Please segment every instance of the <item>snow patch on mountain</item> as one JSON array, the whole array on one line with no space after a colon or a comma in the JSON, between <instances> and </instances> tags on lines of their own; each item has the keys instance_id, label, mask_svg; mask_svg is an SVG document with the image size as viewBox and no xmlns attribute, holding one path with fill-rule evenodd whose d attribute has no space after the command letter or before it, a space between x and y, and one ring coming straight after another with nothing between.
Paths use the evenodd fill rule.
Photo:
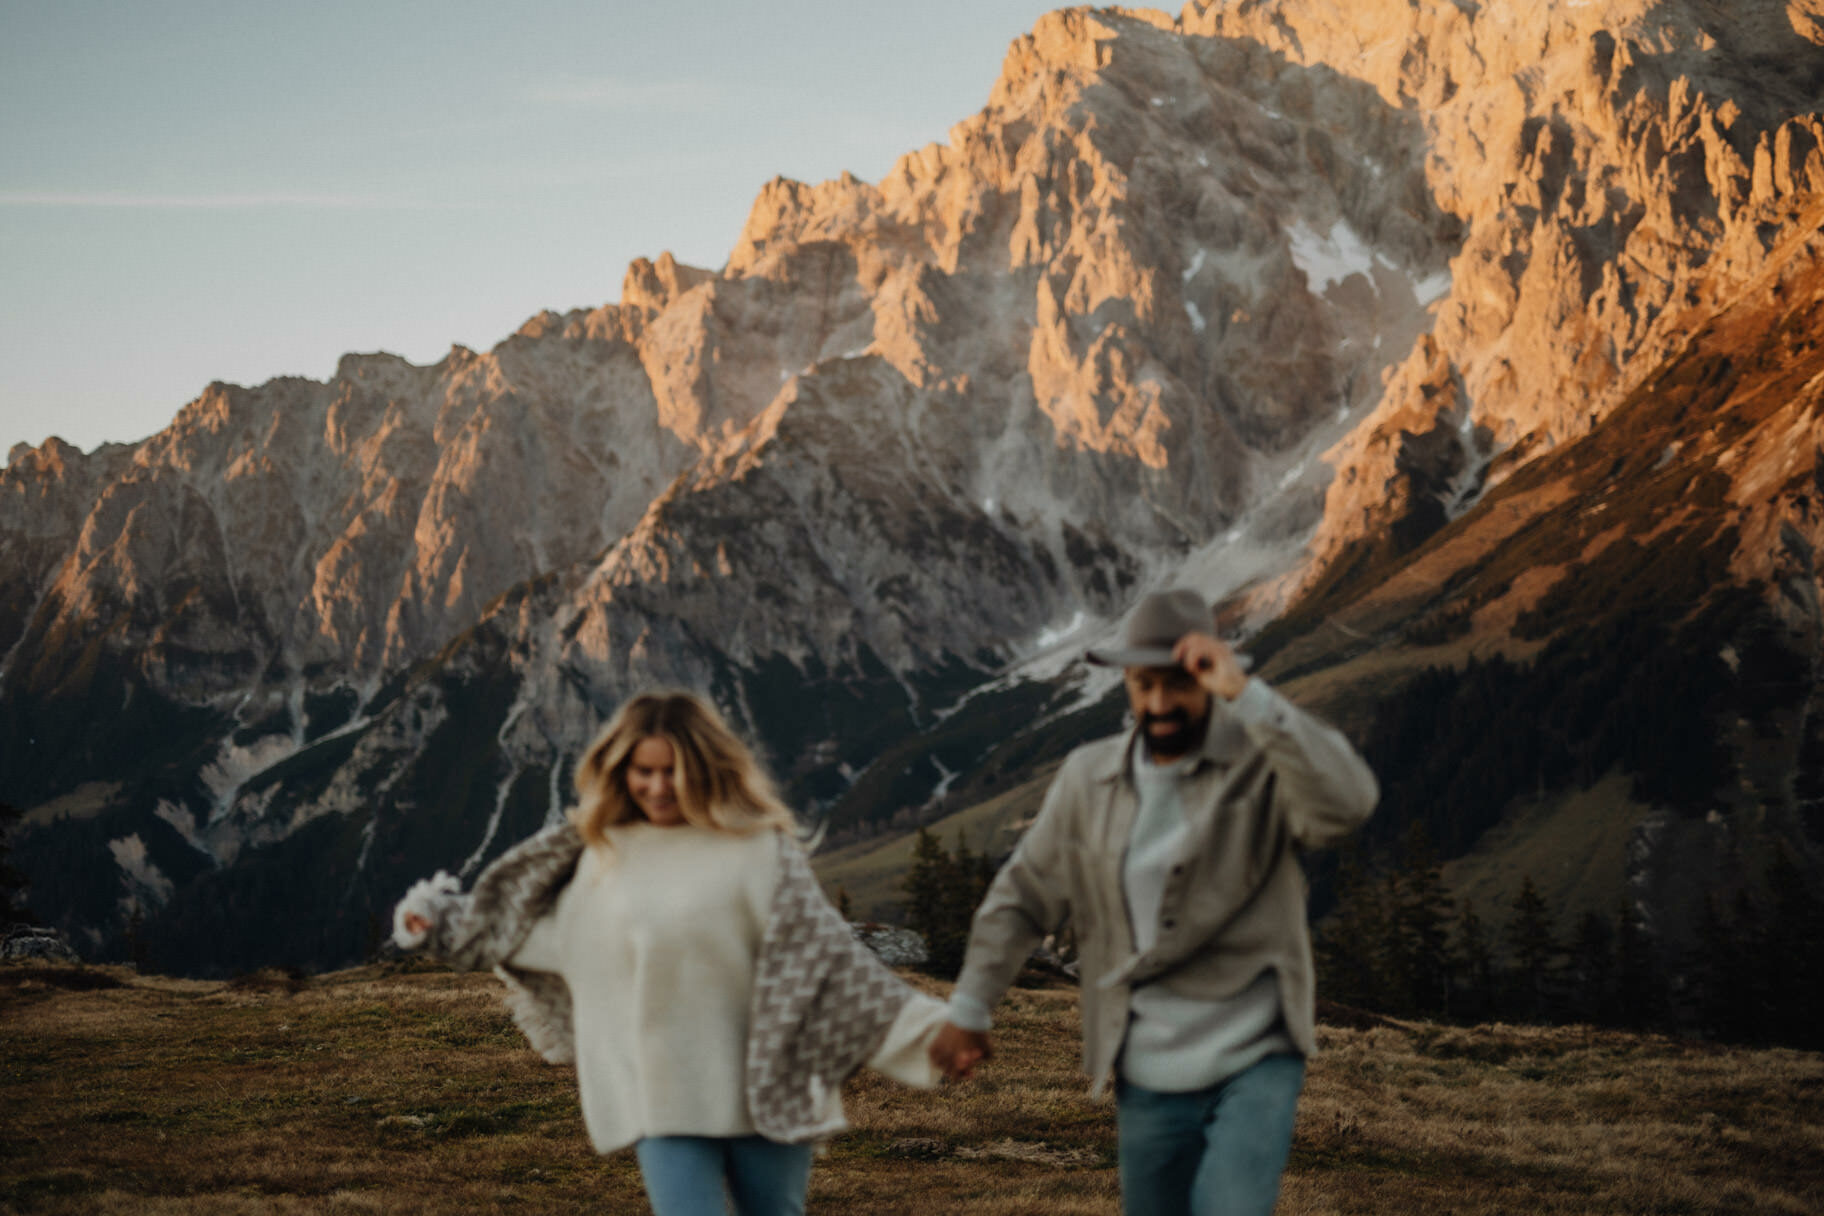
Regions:
<instances>
[{"instance_id":1,"label":"snow patch on mountain","mask_svg":"<svg viewBox=\"0 0 1824 1216\"><path fill-rule=\"evenodd\" d=\"M207 822L214 823L232 813L236 796L247 780L295 754L300 748L300 741L295 734L273 734L260 737L245 745L237 744L231 738L224 741L214 760L203 768L198 777L213 799Z\"/></svg>"},{"instance_id":2,"label":"snow patch on mountain","mask_svg":"<svg viewBox=\"0 0 1824 1216\"><path fill-rule=\"evenodd\" d=\"M1326 233L1319 233L1302 220L1289 224L1285 231L1289 252L1295 265L1303 272L1317 294L1327 292L1332 286L1358 274L1363 275L1372 285L1376 266L1392 268L1392 263L1368 245L1345 220L1338 219Z\"/></svg>"},{"instance_id":3,"label":"snow patch on mountain","mask_svg":"<svg viewBox=\"0 0 1824 1216\"><path fill-rule=\"evenodd\" d=\"M122 908L129 913L149 911L168 902L174 892L174 884L150 858L146 845L138 833L108 841L108 848L121 874L124 889L121 899Z\"/></svg>"}]
</instances>

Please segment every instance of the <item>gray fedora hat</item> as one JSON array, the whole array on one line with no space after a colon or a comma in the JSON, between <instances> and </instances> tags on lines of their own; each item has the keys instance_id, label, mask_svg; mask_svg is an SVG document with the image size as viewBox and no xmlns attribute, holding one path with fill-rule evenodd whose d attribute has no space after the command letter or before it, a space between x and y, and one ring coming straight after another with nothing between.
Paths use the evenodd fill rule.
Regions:
<instances>
[{"instance_id":1,"label":"gray fedora hat","mask_svg":"<svg viewBox=\"0 0 1824 1216\"><path fill-rule=\"evenodd\" d=\"M1200 594L1188 589L1172 589L1149 594L1142 599L1129 618L1124 631L1124 646L1117 649L1090 649L1085 656L1090 663L1106 666L1133 667L1174 667L1173 649L1182 637L1191 632L1214 633L1214 613Z\"/></svg>"}]
</instances>

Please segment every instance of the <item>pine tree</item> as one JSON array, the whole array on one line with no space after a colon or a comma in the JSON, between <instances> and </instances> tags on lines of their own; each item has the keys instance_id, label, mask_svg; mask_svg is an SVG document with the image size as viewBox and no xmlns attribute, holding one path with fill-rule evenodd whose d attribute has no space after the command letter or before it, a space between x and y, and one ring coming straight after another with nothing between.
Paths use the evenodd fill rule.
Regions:
<instances>
[{"instance_id":1,"label":"pine tree","mask_svg":"<svg viewBox=\"0 0 1824 1216\"><path fill-rule=\"evenodd\" d=\"M1740 947L1735 937L1735 928L1723 912L1715 890L1704 895L1697 928L1695 969L1698 979L1697 1016L1705 1029L1724 1038L1734 1039L1743 1037L1739 991L1743 981Z\"/></svg>"},{"instance_id":2,"label":"pine tree","mask_svg":"<svg viewBox=\"0 0 1824 1216\"><path fill-rule=\"evenodd\" d=\"M921 827L916 834L912 862L900 883L907 896L905 915L906 927L924 936L929 946L943 921L945 890L947 884L950 858L935 835Z\"/></svg>"},{"instance_id":3,"label":"pine tree","mask_svg":"<svg viewBox=\"0 0 1824 1216\"><path fill-rule=\"evenodd\" d=\"M1383 888L1363 866L1355 846L1346 847L1339 860L1337 879L1337 906L1321 927L1315 949L1320 991L1328 1000L1373 1009L1386 1009L1385 953L1390 928Z\"/></svg>"},{"instance_id":4,"label":"pine tree","mask_svg":"<svg viewBox=\"0 0 1824 1216\"><path fill-rule=\"evenodd\" d=\"M1586 1021L1611 1025L1616 1019L1615 957L1610 926L1598 912L1590 910L1580 919L1571 951L1570 970L1573 1004L1577 1015Z\"/></svg>"},{"instance_id":5,"label":"pine tree","mask_svg":"<svg viewBox=\"0 0 1824 1216\"><path fill-rule=\"evenodd\" d=\"M1657 1024L1664 1006L1663 993L1648 937L1633 908L1624 895L1618 905L1616 914L1615 955L1615 1021L1621 1026L1640 1028Z\"/></svg>"},{"instance_id":6,"label":"pine tree","mask_svg":"<svg viewBox=\"0 0 1824 1216\"><path fill-rule=\"evenodd\" d=\"M143 906L139 899L133 898L127 911L122 938L129 962L138 970L147 970L149 950L144 930L145 916Z\"/></svg>"},{"instance_id":7,"label":"pine tree","mask_svg":"<svg viewBox=\"0 0 1824 1216\"><path fill-rule=\"evenodd\" d=\"M1530 875L1526 875L1512 906L1512 915L1507 928L1508 943L1515 965L1517 1011L1524 1017L1540 1019L1550 1014L1554 987L1553 965L1559 951L1548 910Z\"/></svg>"},{"instance_id":8,"label":"pine tree","mask_svg":"<svg viewBox=\"0 0 1824 1216\"><path fill-rule=\"evenodd\" d=\"M1389 936L1390 972L1395 1002L1407 1011L1423 1014L1449 1015L1451 1004L1451 983L1447 919L1451 903L1442 881L1441 868L1423 824L1415 820L1409 827L1405 844L1406 866L1390 885L1393 926Z\"/></svg>"},{"instance_id":9,"label":"pine tree","mask_svg":"<svg viewBox=\"0 0 1824 1216\"><path fill-rule=\"evenodd\" d=\"M901 884L908 896L905 925L924 936L928 953L927 968L934 974L951 979L961 968L973 914L993 877L993 868L985 856L974 854L959 831L956 853L949 853L929 830L920 828L915 841L913 860Z\"/></svg>"},{"instance_id":10,"label":"pine tree","mask_svg":"<svg viewBox=\"0 0 1824 1216\"><path fill-rule=\"evenodd\" d=\"M1734 1008L1732 1019L1736 1027L1734 1037L1751 1042L1765 1042L1772 1036L1775 1019L1773 987L1778 966L1769 947L1773 931L1767 914L1745 886L1737 890L1732 913L1735 954L1729 991Z\"/></svg>"},{"instance_id":11,"label":"pine tree","mask_svg":"<svg viewBox=\"0 0 1824 1216\"><path fill-rule=\"evenodd\" d=\"M960 946L966 946L967 929L982 892L975 887L978 871L977 859L968 846L966 838L959 828L955 850L951 855L946 884L944 904L944 927L946 935L955 934L962 939L958 949L957 969L960 970L961 954Z\"/></svg>"},{"instance_id":12,"label":"pine tree","mask_svg":"<svg viewBox=\"0 0 1824 1216\"><path fill-rule=\"evenodd\" d=\"M8 865L10 849L8 839L12 828L21 815L20 811L8 804L0 801L0 933L24 921L23 911L18 905L18 896L23 886L23 879Z\"/></svg>"},{"instance_id":13,"label":"pine tree","mask_svg":"<svg viewBox=\"0 0 1824 1216\"><path fill-rule=\"evenodd\" d=\"M943 969L945 974L953 975L960 972L974 915L994 877L994 867L985 854L977 854L969 848L963 832L959 827L956 849L950 860L943 937L946 956L954 960Z\"/></svg>"},{"instance_id":14,"label":"pine tree","mask_svg":"<svg viewBox=\"0 0 1824 1216\"><path fill-rule=\"evenodd\" d=\"M1769 972L1769 1034L1776 1042L1815 1050L1824 1047L1824 1022L1817 1016L1824 1000L1824 900L1811 888L1787 846L1779 846L1766 874L1771 910L1765 935L1763 964Z\"/></svg>"},{"instance_id":15,"label":"pine tree","mask_svg":"<svg viewBox=\"0 0 1824 1216\"><path fill-rule=\"evenodd\" d=\"M1493 1010L1496 998L1496 977L1493 953L1483 924L1470 903L1466 900L1459 903L1459 915L1454 929L1451 948L1451 964L1455 975L1454 986L1456 994L1455 1010L1460 1016L1476 1019L1484 1018Z\"/></svg>"}]
</instances>

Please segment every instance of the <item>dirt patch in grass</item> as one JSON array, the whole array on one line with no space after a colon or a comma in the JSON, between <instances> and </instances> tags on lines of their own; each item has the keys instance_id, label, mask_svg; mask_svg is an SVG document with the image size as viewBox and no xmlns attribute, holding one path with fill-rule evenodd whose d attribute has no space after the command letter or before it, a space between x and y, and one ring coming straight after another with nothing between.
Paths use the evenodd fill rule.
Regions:
<instances>
[{"instance_id":1,"label":"dirt patch in grass","mask_svg":"<svg viewBox=\"0 0 1824 1216\"><path fill-rule=\"evenodd\" d=\"M0 1211L31 1213L413 1213L647 1211L631 1153L598 1157L586 1145L571 1074L532 1055L500 1009L495 980L415 965L228 984L141 977L120 969L86 969L110 983L66 982L73 969L11 964L0 967ZM1824 1189L1824 1056L1785 1050L1749 1050L1585 1028L1445 1027L1380 1018L1320 1028L1280 1213L1811 1213ZM967 1213L971 1216L1112 1216L1119 1211L1112 1104L1089 1099L1077 1070L1078 1020L1072 991L1015 991L998 1012L997 1057L974 1083L925 1094L864 1074L847 1089L853 1131L834 1140L812 1175L812 1213Z\"/></svg>"}]
</instances>

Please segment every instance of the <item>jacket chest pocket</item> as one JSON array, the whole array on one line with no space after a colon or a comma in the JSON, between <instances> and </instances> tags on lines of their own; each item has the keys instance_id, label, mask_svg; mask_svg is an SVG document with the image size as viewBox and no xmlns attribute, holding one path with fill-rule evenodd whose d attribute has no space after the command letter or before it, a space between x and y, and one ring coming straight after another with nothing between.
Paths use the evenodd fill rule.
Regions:
<instances>
[{"instance_id":1,"label":"jacket chest pocket","mask_svg":"<svg viewBox=\"0 0 1824 1216\"><path fill-rule=\"evenodd\" d=\"M1128 937L1124 890L1121 878L1121 855L1097 844L1077 843L1070 847L1069 860L1072 903L1077 910L1079 935L1102 938L1111 944L1124 946Z\"/></svg>"},{"instance_id":2,"label":"jacket chest pocket","mask_svg":"<svg viewBox=\"0 0 1824 1216\"><path fill-rule=\"evenodd\" d=\"M1179 891L1187 905L1206 915L1212 906L1232 907L1246 901L1272 871L1287 837L1273 800L1273 777L1267 773L1263 779L1230 786L1209 819L1187 837L1184 850L1175 860L1167 882L1167 892Z\"/></svg>"}]
</instances>

